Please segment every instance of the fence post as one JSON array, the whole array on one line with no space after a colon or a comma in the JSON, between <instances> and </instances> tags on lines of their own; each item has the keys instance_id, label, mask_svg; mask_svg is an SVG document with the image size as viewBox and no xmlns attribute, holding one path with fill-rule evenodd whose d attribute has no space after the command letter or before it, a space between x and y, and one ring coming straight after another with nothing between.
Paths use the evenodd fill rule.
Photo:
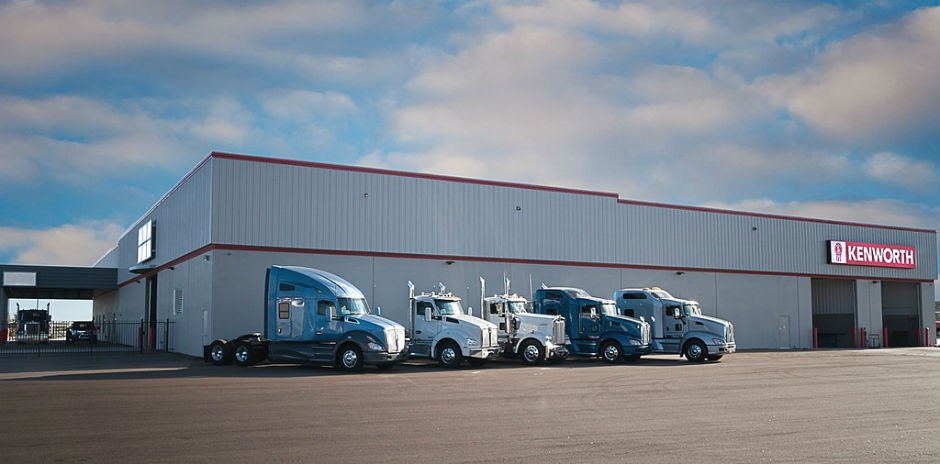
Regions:
<instances>
[{"instance_id":1,"label":"fence post","mask_svg":"<svg viewBox=\"0 0 940 464\"><path fill-rule=\"evenodd\" d=\"M140 321L140 326L138 330L138 342L139 352L143 354L144 348L144 334L145 322L143 318Z\"/></svg>"},{"instance_id":2,"label":"fence post","mask_svg":"<svg viewBox=\"0 0 940 464\"><path fill-rule=\"evenodd\" d=\"M164 350L165 352L169 352L169 332L170 320L168 317L165 322L164 339Z\"/></svg>"}]
</instances>

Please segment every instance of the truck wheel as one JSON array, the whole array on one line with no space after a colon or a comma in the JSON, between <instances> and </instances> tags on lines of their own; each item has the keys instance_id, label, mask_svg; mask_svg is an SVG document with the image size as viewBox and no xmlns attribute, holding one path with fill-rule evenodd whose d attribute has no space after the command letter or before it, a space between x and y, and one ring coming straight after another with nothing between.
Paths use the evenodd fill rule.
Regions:
<instances>
[{"instance_id":1,"label":"truck wheel","mask_svg":"<svg viewBox=\"0 0 940 464\"><path fill-rule=\"evenodd\" d=\"M523 343L519 351L521 355L523 362L528 365L538 365L542 363L545 357L544 348L539 343L530 340Z\"/></svg>"},{"instance_id":2,"label":"truck wheel","mask_svg":"<svg viewBox=\"0 0 940 464\"><path fill-rule=\"evenodd\" d=\"M623 358L621 345L614 341L608 341L601 346L600 353L603 360L611 364L620 362Z\"/></svg>"},{"instance_id":3,"label":"truck wheel","mask_svg":"<svg viewBox=\"0 0 940 464\"><path fill-rule=\"evenodd\" d=\"M231 345L227 342L223 340L215 340L210 344L209 353L210 361L215 365L224 365L231 364L233 360L233 355Z\"/></svg>"},{"instance_id":4,"label":"truck wheel","mask_svg":"<svg viewBox=\"0 0 940 464\"><path fill-rule=\"evenodd\" d=\"M249 366L255 363L255 356L253 348L251 344L247 342L241 342L236 345L234 352L234 361L236 365L244 367Z\"/></svg>"},{"instance_id":5,"label":"truck wheel","mask_svg":"<svg viewBox=\"0 0 940 464\"><path fill-rule=\"evenodd\" d=\"M696 340L687 344L684 351L684 354L688 361L697 363L705 360L707 355L707 349L701 341Z\"/></svg>"},{"instance_id":6,"label":"truck wheel","mask_svg":"<svg viewBox=\"0 0 940 464\"><path fill-rule=\"evenodd\" d=\"M362 368L363 364L363 359L361 351L356 345L347 345L340 349L337 356L337 365L341 370L349 372L356 371Z\"/></svg>"},{"instance_id":7,"label":"truck wheel","mask_svg":"<svg viewBox=\"0 0 940 464\"><path fill-rule=\"evenodd\" d=\"M716 361L720 360L723 356L724 355L709 355L708 354L707 359L711 361Z\"/></svg>"},{"instance_id":8,"label":"truck wheel","mask_svg":"<svg viewBox=\"0 0 940 464\"><path fill-rule=\"evenodd\" d=\"M463 357L459 347L453 342L447 341L439 345L437 352L437 358L440 365L444 367L452 368L460 365L463 359Z\"/></svg>"}]
</instances>

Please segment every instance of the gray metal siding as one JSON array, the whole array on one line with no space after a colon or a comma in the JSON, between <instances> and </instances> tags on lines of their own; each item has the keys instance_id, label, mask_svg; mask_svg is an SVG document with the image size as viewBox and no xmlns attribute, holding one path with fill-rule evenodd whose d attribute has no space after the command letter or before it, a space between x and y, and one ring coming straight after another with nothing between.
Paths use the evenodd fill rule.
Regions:
<instances>
[{"instance_id":1,"label":"gray metal siding","mask_svg":"<svg viewBox=\"0 0 940 464\"><path fill-rule=\"evenodd\" d=\"M564 262L822 276L925 280L936 278L936 233L670 207L620 202L612 196L388 174L318 166L213 158L213 242L251 246L353 251L357 252L477 257L481 258ZM917 249L917 270L831 265L826 263L826 241L832 239L912 246Z\"/></svg>"},{"instance_id":2,"label":"gray metal siding","mask_svg":"<svg viewBox=\"0 0 940 464\"><path fill-rule=\"evenodd\" d=\"M156 252L153 259L144 264L159 266L205 246L210 243L211 217L211 203L210 190L212 179L211 164L207 163L192 172L187 179L170 192L142 218L128 229L119 241L116 256L107 260L117 262L119 283L136 276L127 270L137 263L137 231L140 226L150 219L155 221Z\"/></svg>"}]
</instances>

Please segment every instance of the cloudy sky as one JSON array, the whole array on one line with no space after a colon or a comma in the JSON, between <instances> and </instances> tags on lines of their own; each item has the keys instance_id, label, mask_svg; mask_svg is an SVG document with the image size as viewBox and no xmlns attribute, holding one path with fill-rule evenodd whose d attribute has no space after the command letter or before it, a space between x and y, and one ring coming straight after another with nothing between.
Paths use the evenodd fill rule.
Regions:
<instances>
[{"instance_id":1,"label":"cloudy sky","mask_svg":"<svg viewBox=\"0 0 940 464\"><path fill-rule=\"evenodd\" d=\"M487 1L274 1L270 2L89 0L85 1L0 1L0 263L92 265L123 231L212 150L616 192L621 198L930 229L940 229L940 11L937 1L783 2L774 1L634 2L572 0L503 2Z\"/></svg>"}]
</instances>

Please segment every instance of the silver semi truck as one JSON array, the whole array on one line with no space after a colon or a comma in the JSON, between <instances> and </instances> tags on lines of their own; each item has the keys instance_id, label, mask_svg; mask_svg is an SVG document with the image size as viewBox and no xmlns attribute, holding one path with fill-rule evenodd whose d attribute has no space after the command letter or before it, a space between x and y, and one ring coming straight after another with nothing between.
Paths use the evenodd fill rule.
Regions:
<instances>
[{"instance_id":1,"label":"silver semi truck","mask_svg":"<svg viewBox=\"0 0 940 464\"><path fill-rule=\"evenodd\" d=\"M735 352L734 330L731 322L715 317L703 315L697 302L675 297L658 287L649 288L626 288L615 291L613 297L620 314L644 319L650 323L652 330L652 338L651 342L654 353L680 354L692 362L721 359L725 355Z\"/></svg>"}]
</instances>

